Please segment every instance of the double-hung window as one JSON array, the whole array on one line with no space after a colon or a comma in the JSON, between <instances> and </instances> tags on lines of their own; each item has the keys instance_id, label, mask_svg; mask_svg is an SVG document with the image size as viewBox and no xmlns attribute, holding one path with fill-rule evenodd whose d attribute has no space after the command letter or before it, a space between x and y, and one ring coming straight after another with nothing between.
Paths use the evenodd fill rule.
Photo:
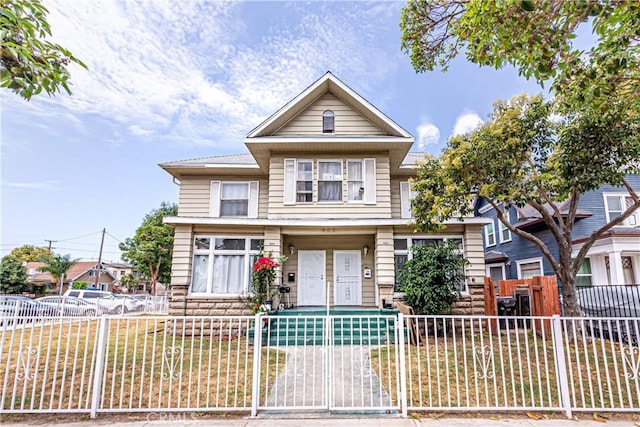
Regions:
<instances>
[{"instance_id":1,"label":"double-hung window","mask_svg":"<svg viewBox=\"0 0 640 427\"><path fill-rule=\"evenodd\" d=\"M492 220L493 221L486 225L484 230L485 232L485 243L486 247L493 246L496 244L496 240L494 224L493 218Z\"/></svg>"},{"instance_id":2,"label":"double-hung window","mask_svg":"<svg viewBox=\"0 0 640 427\"><path fill-rule=\"evenodd\" d=\"M226 181L211 181L211 195L210 216L215 217L240 217L257 218L258 202L258 181L244 182Z\"/></svg>"},{"instance_id":3,"label":"double-hung window","mask_svg":"<svg viewBox=\"0 0 640 427\"><path fill-rule=\"evenodd\" d=\"M457 245L459 249L459 257L464 257L463 239L460 237L449 236L437 237L425 236L423 237L398 237L394 239L394 255L395 277L395 282L396 290L400 283L400 274L406 263L412 257L411 246L437 246L441 244L446 240L453 240ZM466 283L463 282L454 284L459 292L466 292L467 290Z\"/></svg>"},{"instance_id":4,"label":"double-hung window","mask_svg":"<svg viewBox=\"0 0 640 427\"><path fill-rule=\"evenodd\" d=\"M576 278L575 282L576 286L592 286L592 272L590 260L589 258L584 258L583 262L580 268L576 274Z\"/></svg>"},{"instance_id":5,"label":"double-hung window","mask_svg":"<svg viewBox=\"0 0 640 427\"><path fill-rule=\"evenodd\" d=\"M342 161L318 161L318 202L337 202L342 201L342 182L343 178L342 173Z\"/></svg>"},{"instance_id":6,"label":"double-hung window","mask_svg":"<svg viewBox=\"0 0 640 427\"><path fill-rule=\"evenodd\" d=\"M508 242L512 240L511 232L507 227L505 224L500 221L499 220L500 232L500 242L503 243Z\"/></svg>"},{"instance_id":7,"label":"double-hung window","mask_svg":"<svg viewBox=\"0 0 640 427\"><path fill-rule=\"evenodd\" d=\"M604 194L607 222L608 222L613 220L621 215L633 204L633 200L629 195L621 194ZM639 225L639 219L640 213L637 209L635 213L618 225L623 226L634 227Z\"/></svg>"},{"instance_id":8,"label":"double-hung window","mask_svg":"<svg viewBox=\"0 0 640 427\"><path fill-rule=\"evenodd\" d=\"M194 251L190 294L201 294L240 295L248 292L251 272L251 264L263 242L262 238L241 237L203 236L195 236Z\"/></svg>"},{"instance_id":9,"label":"double-hung window","mask_svg":"<svg viewBox=\"0 0 640 427\"><path fill-rule=\"evenodd\" d=\"M339 160L309 160L288 158L284 160L284 204L296 204L320 202L325 203L343 203L346 195L346 202L358 202L366 204L376 204L376 169L375 158Z\"/></svg>"},{"instance_id":10,"label":"double-hung window","mask_svg":"<svg viewBox=\"0 0 640 427\"><path fill-rule=\"evenodd\" d=\"M415 196L415 192L411 188L410 182L406 181L400 182L401 214L401 218L413 218L413 213L411 203Z\"/></svg>"},{"instance_id":11,"label":"double-hung window","mask_svg":"<svg viewBox=\"0 0 640 427\"><path fill-rule=\"evenodd\" d=\"M537 258L535 259L529 259L517 261L518 279L526 279L534 277L543 275L543 267L541 258Z\"/></svg>"},{"instance_id":12,"label":"double-hung window","mask_svg":"<svg viewBox=\"0 0 640 427\"><path fill-rule=\"evenodd\" d=\"M304 161L298 161L296 164L296 202L301 203L313 202L313 161Z\"/></svg>"}]
</instances>

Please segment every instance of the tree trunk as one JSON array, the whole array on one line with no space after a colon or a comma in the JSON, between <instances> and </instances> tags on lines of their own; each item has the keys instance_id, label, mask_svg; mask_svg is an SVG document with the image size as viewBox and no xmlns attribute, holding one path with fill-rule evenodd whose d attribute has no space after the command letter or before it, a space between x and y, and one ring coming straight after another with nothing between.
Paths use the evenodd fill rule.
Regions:
<instances>
[{"instance_id":1,"label":"tree trunk","mask_svg":"<svg viewBox=\"0 0 640 427\"><path fill-rule=\"evenodd\" d=\"M563 288L562 295L562 301L564 309L564 316L571 317L582 317L582 312L578 302L574 276L570 274L565 270L563 270L560 275Z\"/></svg>"}]
</instances>

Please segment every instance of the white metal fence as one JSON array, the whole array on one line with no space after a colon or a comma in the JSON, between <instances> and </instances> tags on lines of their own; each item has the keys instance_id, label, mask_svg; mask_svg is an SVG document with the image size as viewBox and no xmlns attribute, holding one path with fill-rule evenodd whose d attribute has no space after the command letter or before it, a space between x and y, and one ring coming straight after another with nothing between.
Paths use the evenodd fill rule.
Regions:
<instances>
[{"instance_id":1,"label":"white metal fence","mask_svg":"<svg viewBox=\"0 0 640 427\"><path fill-rule=\"evenodd\" d=\"M153 316L43 317L24 322L4 323L0 328L0 413L65 412L89 413L159 411L240 411L256 413L273 410L394 411L445 410L449 411L516 410L562 411L569 417L573 411L640 411L640 318L599 318L448 316L397 316L303 316L173 317Z\"/></svg>"}]
</instances>

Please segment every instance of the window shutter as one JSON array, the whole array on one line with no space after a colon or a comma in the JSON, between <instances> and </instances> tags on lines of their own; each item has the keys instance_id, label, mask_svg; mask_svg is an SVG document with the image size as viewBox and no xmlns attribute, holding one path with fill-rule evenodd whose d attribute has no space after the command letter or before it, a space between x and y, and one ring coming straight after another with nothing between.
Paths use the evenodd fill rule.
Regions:
<instances>
[{"instance_id":1,"label":"window shutter","mask_svg":"<svg viewBox=\"0 0 640 427\"><path fill-rule=\"evenodd\" d=\"M375 158L364 158L364 185L365 189L363 197L365 204L376 204L376 169Z\"/></svg>"},{"instance_id":2,"label":"window shutter","mask_svg":"<svg viewBox=\"0 0 640 427\"><path fill-rule=\"evenodd\" d=\"M294 204L296 195L295 188L296 184L295 169L295 159L284 159L284 204Z\"/></svg>"},{"instance_id":3,"label":"window shutter","mask_svg":"<svg viewBox=\"0 0 640 427\"><path fill-rule=\"evenodd\" d=\"M249 190L248 213L248 218L258 218L258 210L259 188L259 181L251 181L249 184Z\"/></svg>"},{"instance_id":4,"label":"window shutter","mask_svg":"<svg viewBox=\"0 0 640 427\"><path fill-rule=\"evenodd\" d=\"M401 181L400 184L401 211L401 218L412 218L411 204L410 195L410 186L408 181Z\"/></svg>"},{"instance_id":5,"label":"window shutter","mask_svg":"<svg viewBox=\"0 0 640 427\"><path fill-rule=\"evenodd\" d=\"M211 181L210 207L210 212L209 217L220 217L220 193L221 185L220 181Z\"/></svg>"}]
</instances>

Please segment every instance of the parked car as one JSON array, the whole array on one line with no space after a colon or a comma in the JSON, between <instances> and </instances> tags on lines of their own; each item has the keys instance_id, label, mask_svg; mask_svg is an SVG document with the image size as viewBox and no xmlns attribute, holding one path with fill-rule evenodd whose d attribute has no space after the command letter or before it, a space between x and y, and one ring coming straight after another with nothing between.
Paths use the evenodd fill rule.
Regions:
<instances>
[{"instance_id":1,"label":"parked car","mask_svg":"<svg viewBox=\"0 0 640 427\"><path fill-rule=\"evenodd\" d=\"M68 296L50 296L36 299L42 304L51 307L57 315L66 316L94 316L103 314L105 310L95 302L79 298Z\"/></svg>"},{"instance_id":2,"label":"parked car","mask_svg":"<svg viewBox=\"0 0 640 427\"><path fill-rule=\"evenodd\" d=\"M600 318L610 318L588 321L587 328L597 336L603 336L630 343L637 343L640 336L640 288L636 286L609 286L605 285L579 289L577 293L578 302L585 317Z\"/></svg>"},{"instance_id":3,"label":"parked car","mask_svg":"<svg viewBox=\"0 0 640 427\"><path fill-rule=\"evenodd\" d=\"M141 301L131 296L122 294L113 294L116 298L123 301L127 311L131 312L135 312L144 311L146 305L144 301Z\"/></svg>"},{"instance_id":4,"label":"parked car","mask_svg":"<svg viewBox=\"0 0 640 427\"><path fill-rule=\"evenodd\" d=\"M55 316L55 311L50 307L44 305L39 302L29 298L20 296L0 296L0 324L10 324L16 322L20 322L32 320L38 318Z\"/></svg>"},{"instance_id":5,"label":"parked car","mask_svg":"<svg viewBox=\"0 0 640 427\"><path fill-rule=\"evenodd\" d=\"M65 292L64 296L70 296L85 299L91 302L95 302L107 312L115 314L125 314L128 310L123 299L117 298L110 292L86 289L70 289Z\"/></svg>"}]
</instances>

